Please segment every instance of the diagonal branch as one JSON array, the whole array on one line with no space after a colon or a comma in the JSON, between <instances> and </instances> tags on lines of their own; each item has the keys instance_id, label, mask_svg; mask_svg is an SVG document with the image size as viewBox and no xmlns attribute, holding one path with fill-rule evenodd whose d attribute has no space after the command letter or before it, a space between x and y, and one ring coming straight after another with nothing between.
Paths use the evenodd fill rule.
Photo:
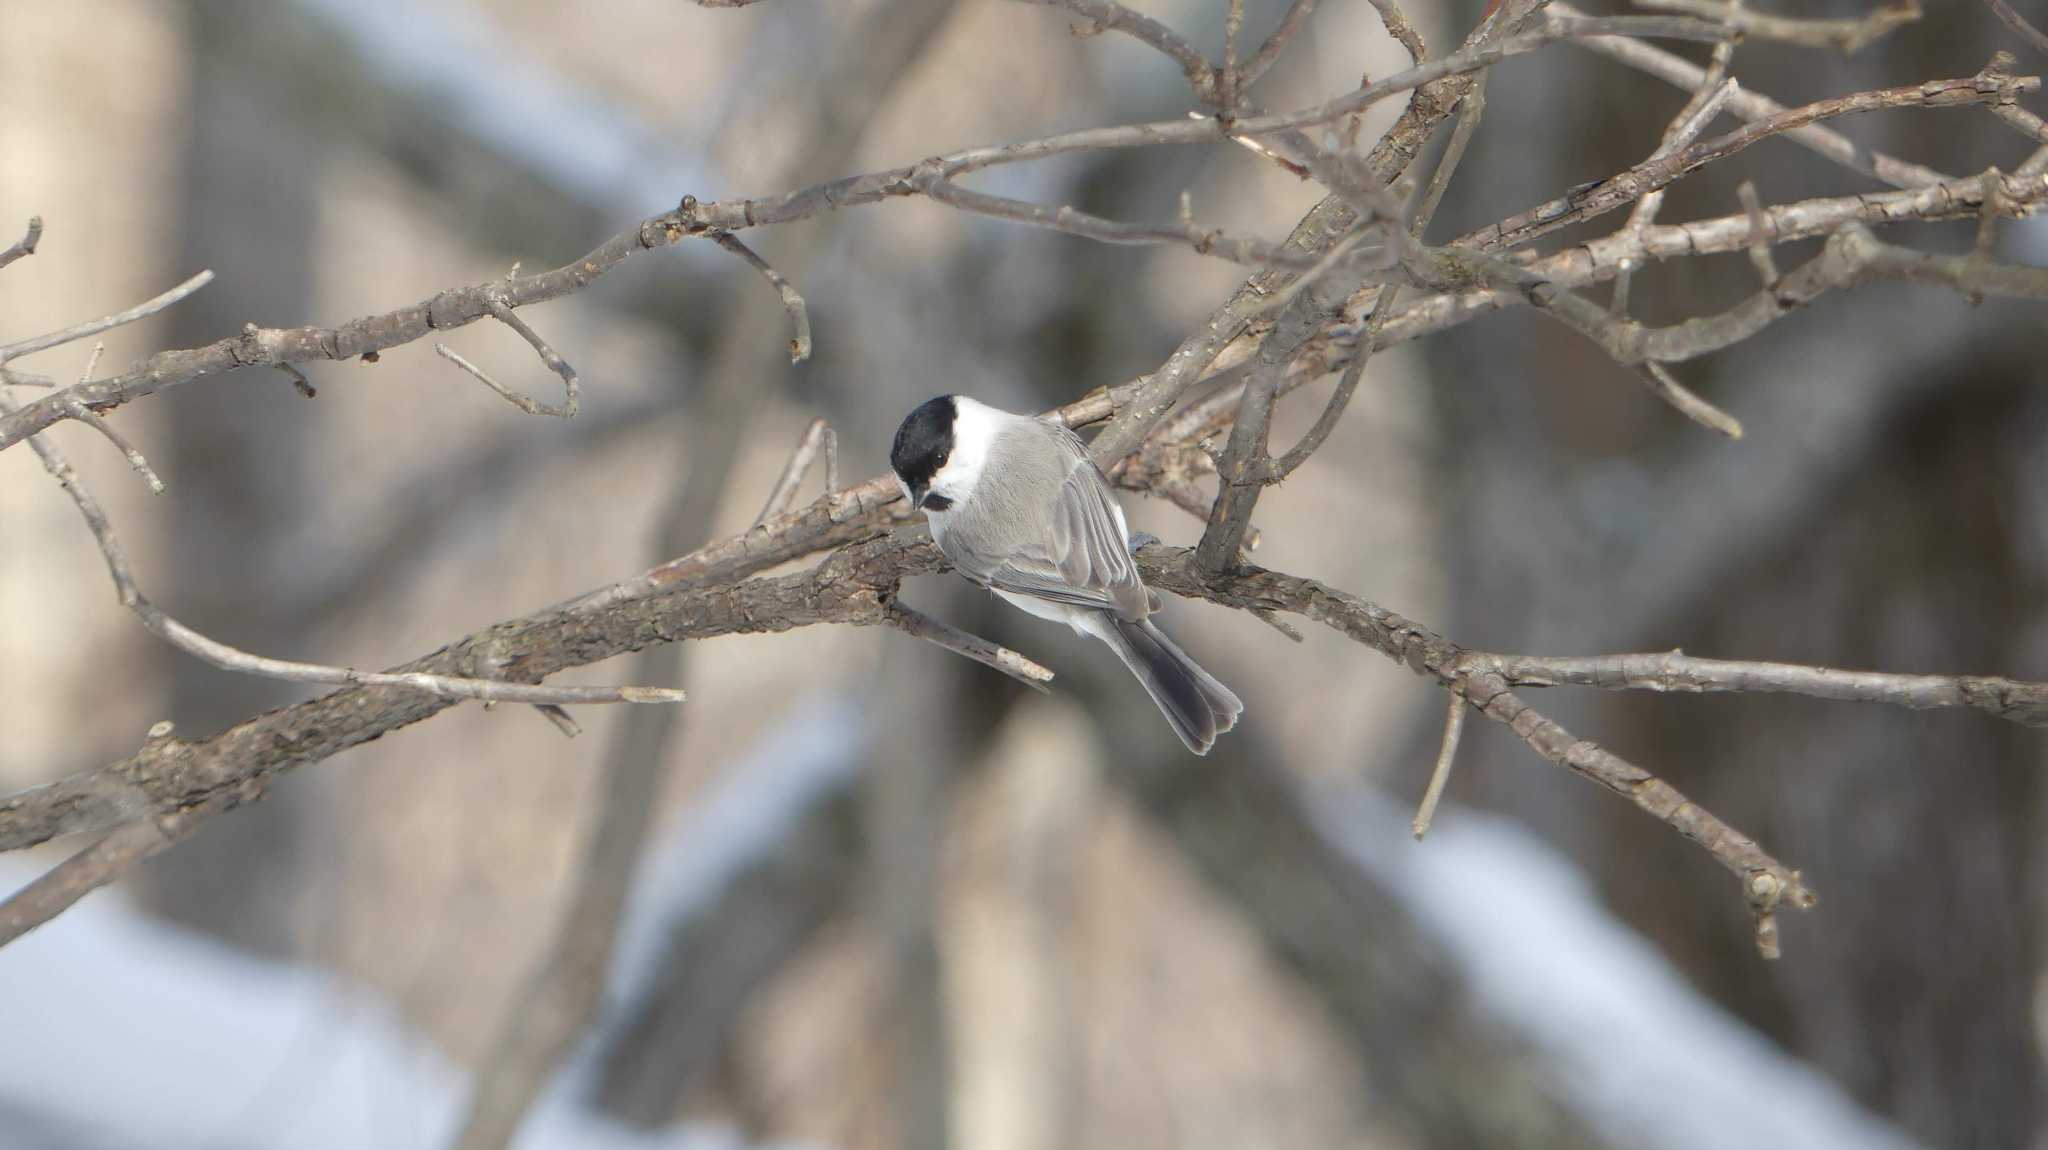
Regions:
<instances>
[{"instance_id":1,"label":"diagonal branch","mask_svg":"<svg viewBox=\"0 0 2048 1150\"><path fill-rule=\"evenodd\" d=\"M2025 19L2005 0L1984 0L1996 16L2037 51L2048 55L2048 36Z\"/></svg>"},{"instance_id":2,"label":"diagonal branch","mask_svg":"<svg viewBox=\"0 0 2048 1150\"><path fill-rule=\"evenodd\" d=\"M999 671L1040 692L1048 692L1054 673L1040 664L1014 651L969 633L901 603L892 601L888 606L887 617L889 625L906 634L929 642Z\"/></svg>"},{"instance_id":3,"label":"diagonal branch","mask_svg":"<svg viewBox=\"0 0 2048 1150\"><path fill-rule=\"evenodd\" d=\"M1785 133L1787 138L1843 167L1903 189L1941 182L1949 177L1927 167L1864 148L1822 124L1811 124ZM1699 90L1707 70L1675 54L1638 39L1623 37L1593 37L1573 41L1579 46L1644 72L1691 93ZM1736 90L1729 99L1728 110L1741 119L1754 121L1785 112L1785 106L1768 97L1744 88ZM1559 0L1550 9L1564 15L1578 15L1575 9Z\"/></svg>"},{"instance_id":4,"label":"diagonal branch","mask_svg":"<svg viewBox=\"0 0 2048 1150\"><path fill-rule=\"evenodd\" d=\"M1816 901L1796 871L1788 869L1751 840L1648 771L1572 733L1516 696L1505 677L1481 656L1475 656L1413 622L1359 598L1315 581L1249 567L1221 575L1205 570L1190 553L1153 546L1139 554L1148 584L1185 596L1198 597L1242 609L1259 608L1295 613L1338 631L1435 681L1486 717L1509 728L1542 757L1616 793L1703 848L1740 879L1756 923L1759 946L1767 957L1775 957L1775 911L1781 904L1804 909Z\"/></svg>"},{"instance_id":5,"label":"diagonal branch","mask_svg":"<svg viewBox=\"0 0 2048 1150\"><path fill-rule=\"evenodd\" d=\"M580 381L575 371L536 331L515 313L503 298L486 294L484 305L488 314L515 332L531 346L546 365L564 381L565 397L561 405L546 405L500 383L481 368L456 353L445 344L435 343L435 351L515 406L530 415L572 419L580 412ZM256 335L261 333L250 324L244 334Z\"/></svg>"},{"instance_id":6,"label":"diagonal branch","mask_svg":"<svg viewBox=\"0 0 2048 1150\"><path fill-rule=\"evenodd\" d=\"M1239 70L1241 88L1250 88L1274 64L1297 33L1306 26L1313 12L1316 0L1293 0L1280 23Z\"/></svg>"},{"instance_id":7,"label":"diagonal branch","mask_svg":"<svg viewBox=\"0 0 2048 1150\"><path fill-rule=\"evenodd\" d=\"M1729 157L1762 140L1843 115L1910 107L1935 108L2010 103L2021 93L2039 89L2038 77L2014 77L1988 68L1974 76L1864 92L1823 100L1758 119L1734 131L1676 150L1656 154L1628 170L1556 198L1460 238L1454 243L1493 250L1515 246L1628 205L1711 163Z\"/></svg>"},{"instance_id":8,"label":"diagonal branch","mask_svg":"<svg viewBox=\"0 0 2048 1150\"><path fill-rule=\"evenodd\" d=\"M209 270L202 271L160 294L130 308L42 335L0 346L0 363L73 342L156 315L193 294L211 282L215 275ZM23 243L39 234L39 227L33 227ZM33 250L32 243L24 252Z\"/></svg>"},{"instance_id":9,"label":"diagonal branch","mask_svg":"<svg viewBox=\"0 0 2048 1150\"><path fill-rule=\"evenodd\" d=\"M139 591L125 553L99 503L84 487L65 457L43 436L31 436L30 447L79 510L100 549L123 606L135 613L149 631L176 647L221 669L302 683L378 686L412 689L451 701L468 699L543 704L666 703L683 701L683 692L664 688L548 686L427 672L381 673L262 657L213 640L164 613ZM0 397L0 411L14 411L13 403Z\"/></svg>"}]
</instances>

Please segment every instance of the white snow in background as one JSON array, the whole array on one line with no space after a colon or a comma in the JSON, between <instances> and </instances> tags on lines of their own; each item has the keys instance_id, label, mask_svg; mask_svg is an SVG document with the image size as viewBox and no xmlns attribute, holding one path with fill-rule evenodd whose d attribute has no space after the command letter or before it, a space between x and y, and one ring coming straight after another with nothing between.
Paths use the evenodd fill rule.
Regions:
<instances>
[{"instance_id":1,"label":"white snow in background","mask_svg":"<svg viewBox=\"0 0 2048 1150\"><path fill-rule=\"evenodd\" d=\"M442 1150L450 1140L466 1090L466 1077L397 1018L388 1003L322 972L257 959L136 913L118 896L102 892L0 952L0 1114L26 1115L82 1137L82 1144L174 1150L236 1150L286 1146L299 1150ZM723 1129L681 1127L649 1135L614 1124L548 1097L514 1142L522 1150L736 1150L745 1143ZM20 860L0 860L0 886L12 890L34 876ZM0 1147L29 1136L0 1126Z\"/></svg>"},{"instance_id":2,"label":"white snow in background","mask_svg":"<svg viewBox=\"0 0 2048 1150\"><path fill-rule=\"evenodd\" d=\"M1797 1147L1803 1150L1908 1150L1916 1144L1861 1106L1829 1078L1784 1051L1691 988L1652 945L1602 908L1585 874L1525 830L1498 817L1455 807L1441 812L1425 841L1416 843L1409 829L1410 811L1363 792L1312 804L1324 834L1401 897L1425 928L1447 946L1479 999L1551 1055L1567 1087L1621 1145L1655 1146L1663 1150L1725 1150L1729 1147Z\"/></svg>"},{"instance_id":3,"label":"white snow in background","mask_svg":"<svg viewBox=\"0 0 2048 1150\"><path fill-rule=\"evenodd\" d=\"M324 972L258 959L135 913L118 892L102 892L0 952L0 1147L12 1147L35 1134L7 1129L7 1115L27 1115L52 1132L31 1145L146 1146L154 1150L239 1150L281 1146L302 1150L440 1150L448 1143L466 1097L467 1077L401 1021L386 1001ZM665 845L649 860L628 907L614 978L614 993L652 969L668 924L709 899L799 816L858 767L865 723L850 699L823 696L798 704L778 730L729 768L714 793L662 836ZM736 1150L745 1144L728 1130L693 1126L642 1134L574 1106L575 1083L592 1068L572 1064L545 1093L514 1146L522 1150ZM13 891L34 877L35 869L18 857L0 857L0 891Z\"/></svg>"},{"instance_id":4,"label":"white snow in background","mask_svg":"<svg viewBox=\"0 0 2048 1150\"><path fill-rule=\"evenodd\" d=\"M823 799L848 782L861 765L870 733L865 715L851 697L839 694L818 696L798 705L770 736L724 770L715 790L690 808L679 825L663 834L662 845L644 862L634 884L614 955L607 996L617 1001L636 1002L655 971L669 932L678 920L707 907L740 871L778 843L787 829Z\"/></svg>"},{"instance_id":5,"label":"white snow in background","mask_svg":"<svg viewBox=\"0 0 2048 1150\"><path fill-rule=\"evenodd\" d=\"M671 144L629 108L566 81L546 63L544 52L516 40L470 10L416 0L299 0L354 40L363 63L400 88L430 95L460 128L595 206L616 210L625 219L638 219L675 205L684 190L707 187L705 157Z\"/></svg>"}]
</instances>

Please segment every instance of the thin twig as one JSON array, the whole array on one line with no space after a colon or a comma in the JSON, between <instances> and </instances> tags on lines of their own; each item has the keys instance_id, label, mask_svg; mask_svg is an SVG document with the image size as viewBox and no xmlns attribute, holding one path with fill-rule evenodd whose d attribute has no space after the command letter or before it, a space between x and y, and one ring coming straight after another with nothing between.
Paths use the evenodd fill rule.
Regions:
<instances>
[{"instance_id":1,"label":"thin twig","mask_svg":"<svg viewBox=\"0 0 2048 1150\"><path fill-rule=\"evenodd\" d=\"M1261 45L1252 58L1244 64L1240 72L1240 87L1248 89L1276 62L1294 36L1306 25L1314 9L1316 0L1293 0L1280 23Z\"/></svg>"},{"instance_id":2,"label":"thin twig","mask_svg":"<svg viewBox=\"0 0 2048 1150\"><path fill-rule=\"evenodd\" d=\"M361 318L339 328L264 329L195 349L161 352L75 397L98 412L206 376L251 366L356 358L408 343L432 331L450 331L490 314L490 299L516 308L576 293L636 252L671 246L693 235L773 224L906 194L913 174L935 163L948 180L973 170L1073 152L1218 140L1215 123L1166 121L1073 132L1000 146L973 148L921 164L843 178L767 199L694 204L647 219L576 260L544 273L448 292L388 313ZM1479 70L1558 41L1598 35L1635 34L1718 41L1728 33L1704 21L1667 17L1563 18L1547 15L1536 29L1498 42L1477 43L1448 56L1382 79L1336 100L1287 115L1240 119L1233 130L1246 135L1272 134L1337 120L1394 95ZM67 417L63 405L45 397L0 420L0 451ZM1395 168L1406 160L1405 142L1437 120L1434 113L1423 111L1400 120L1382 144ZM1128 451L1163 410L1150 400L1143 405L1145 428L1134 420L1109 440ZM1225 344L1243 330L1242 323L1218 319L1215 332ZM1178 393L1163 383L1156 394Z\"/></svg>"},{"instance_id":3,"label":"thin twig","mask_svg":"<svg viewBox=\"0 0 2048 1150\"><path fill-rule=\"evenodd\" d=\"M683 701L683 692L666 688L553 686L414 672L390 673L360 671L350 668L271 659L237 649L202 635L162 612L140 592L124 552L103 510L56 447L39 434L29 442L47 470L76 505L99 546L120 599L154 635L220 669L297 682L338 685L405 687L443 698L532 703L581 704L622 703L670 703ZM12 411L15 405L0 396L0 411Z\"/></svg>"},{"instance_id":4,"label":"thin twig","mask_svg":"<svg viewBox=\"0 0 2048 1150\"><path fill-rule=\"evenodd\" d=\"M1218 116L1226 128L1236 117L1240 95L1239 44L1244 18L1244 0L1228 0L1225 21L1225 42L1223 62L1220 69Z\"/></svg>"},{"instance_id":5,"label":"thin twig","mask_svg":"<svg viewBox=\"0 0 2048 1150\"><path fill-rule=\"evenodd\" d=\"M1753 266L1756 270L1763 288L1768 290L1775 286L1780 278L1769 242L1759 198L1752 182L1744 179L1737 187L1737 197L1751 221L1751 233L1747 249Z\"/></svg>"},{"instance_id":6,"label":"thin twig","mask_svg":"<svg viewBox=\"0 0 2048 1150\"><path fill-rule=\"evenodd\" d=\"M1745 430L1739 420L1715 406L1684 386L1665 366L1653 360L1637 365L1639 374L1653 394L1696 423L1731 439L1742 439Z\"/></svg>"},{"instance_id":7,"label":"thin twig","mask_svg":"<svg viewBox=\"0 0 2048 1150\"><path fill-rule=\"evenodd\" d=\"M1819 101L1756 120L1735 130L1643 161L1627 170L1460 237L1455 244L1496 250L1521 245L1563 228L1614 211L1709 164L1734 155L1763 140L1825 119L1880 110L1910 107L1942 108L2009 101L2018 93L2039 88L2039 78L2007 76L1988 70L1973 76L1863 92Z\"/></svg>"},{"instance_id":8,"label":"thin twig","mask_svg":"<svg viewBox=\"0 0 2048 1150\"><path fill-rule=\"evenodd\" d=\"M113 428L109 422L82 404L74 401L68 410L71 418L97 431L117 448L154 494L162 495L166 488L141 452ZM96 342L80 379L81 384L89 382L104 349L104 342Z\"/></svg>"},{"instance_id":9,"label":"thin twig","mask_svg":"<svg viewBox=\"0 0 2048 1150\"><path fill-rule=\"evenodd\" d=\"M804 476L822 451L827 453L826 492L836 490L836 462L833 447L836 437L825 419L816 417L807 427L771 491L767 501L754 523L757 527L770 518L785 513L793 501Z\"/></svg>"},{"instance_id":10,"label":"thin twig","mask_svg":"<svg viewBox=\"0 0 2048 1150\"><path fill-rule=\"evenodd\" d=\"M0 363L96 335L102 332L150 317L176 304L210 283L214 277L212 270L203 270L180 284L134 307L39 336L0 346Z\"/></svg>"},{"instance_id":11,"label":"thin twig","mask_svg":"<svg viewBox=\"0 0 2048 1150\"><path fill-rule=\"evenodd\" d=\"M1055 674L1036 662L1014 651L971 634L899 602L891 601L886 610L886 622L892 627L995 669L1041 692L1047 692Z\"/></svg>"},{"instance_id":12,"label":"thin twig","mask_svg":"<svg viewBox=\"0 0 2048 1150\"><path fill-rule=\"evenodd\" d=\"M279 370L290 377L296 390L303 398L312 399L317 397L317 390L306 375L293 364L287 362L276 365Z\"/></svg>"},{"instance_id":13,"label":"thin twig","mask_svg":"<svg viewBox=\"0 0 2048 1150\"><path fill-rule=\"evenodd\" d=\"M1704 16L1717 20L1749 36L1816 47L1833 48L1850 55L1899 27L1920 20L1919 0L1904 0L1876 10L1859 19L1800 19L1747 10L1727 0L1632 0L1638 7Z\"/></svg>"},{"instance_id":14,"label":"thin twig","mask_svg":"<svg viewBox=\"0 0 2048 1150\"><path fill-rule=\"evenodd\" d=\"M532 347L546 365L563 380L566 396L560 405L543 404L524 394L500 383L481 368L456 353L445 344L435 344L436 352L478 380L519 409L531 415L572 419L580 412L580 383L577 373L536 331L515 313L503 299L493 295L484 299L487 313L514 331Z\"/></svg>"},{"instance_id":15,"label":"thin twig","mask_svg":"<svg viewBox=\"0 0 2048 1150\"><path fill-rule=\"evenodd\" d=\"M1165 224L1110 220L1066 205L1054 207L975 190L943 177L937 169L928 169L908 178L911 186L933 200L970 213L1032 225L1115 245L1184 245L1199 253L1254 267L1308 267L1314 258L1289 251L1282 245L1250 237L1235 236L1218 229L1203 229L1189 221Z\"/></svg>"},{"instance_id":16,"label":"thin twig","mask_svg":"<svg viewBox=\"0 0 2048 1150\"><path fill-rule=\"evenodd\" d=\"M1458 695L1450 694L1445 724L1439 754L1416 814L1412 821L1412 834L1418 841L1423 839L1431 825L1452 771L1462 735L1468 702Z\"/></svg>"},{"instance_id":17,"label":"thin twig","mask_svg":"<svg viewBox=\"0 0 2048 1150\"><path fill-rule=\"evenodd\" d=\"M1063 8L1088 21L1085 34L1115 31L1135 38L1161 52L1178 64L1200 101L1212 105L1217 102L1216 75L1208 59L1188 41L1163 23L1110 0L1022 0L1038 6Z\"/></svg>"},{"instance_id":18,"label":"thin twig","mask_svg":"<svg viewBox=\"0 0 2048 1150\"><path fill-rule=\"evenodd\" d=\"M788 346L791 364L802 363L809 358L813 350L812 337L806 302L789 281L742 241L728 232L717 232L711 237L718 245L738 256L759 272L777 292L793 326L794 334Z\"/></svg>"},{"instance_id":19,"label":"thin twig","mask_svg":"<svg viewBox=\"0 0 2048 1150\"><path fill-rule=\"evenodd\" d=\"M545 718L566 737L573 738L581 734L581 727L566 709L556 704L536 704L533 709Z\"/></svg>"},{"instance_id":20,"label":"thin twig","mask_svg":"<svg viewBox=\"0 0 2048 1150\"><path fill-rule=\"evenodd\" d=\"M16 261L35 252L43 231L43 222L40 216L30 216L23 238L4 250L0 250L0 269Z\"/></svg>"},{"instance_id":21,"label":"thin twig","mask_svg":"<svg viewBox=\"0 0 2048 1150\"><path fill-rule=\"evenodd\" d=\"M1998 18L2037 51L2048 54L2048 36L2025 19L2004 0L1984 0Z\"/></svg>"},{"instance_id":22,"label":"thin twig","mask_svg":"<svg viewBox=\"0 0 2048 1150\"><path fill-rule=\"evenodd\" d=\"M1862 147L1825 125L1813 124L1785 133L1786 137L1841 166L1900 188L1915 188L1944 181L1950 177L1929 168ZM1706 70L1662 48L1629 37L1594 37L1574 40L1579 46L1645 72L1689 92L1698 91L1706 75ZM1753 121L1783 113L1787 107L1766 96L1742 88L1731 95L1727 109L1742 120ZM1550 9L1562 15L1578 15L1569 4L1556 0Z\"/></svg>"},{"instance_id":23,"label":"thin twig","mask_svg":"<svg viewBox=\"0 0 2048 1150\"><path fill-rule=\"evenodd\" d=\"M1274 481L1285 481L1325 442L1345 413L1370 360L1379 335L1391 318L1400 287L1390 283L1381 288L1360 342L1360 349L1340 377L1337 386L1315 422L1294 447L1272 463L1271 474ZM1456 128L1415 211L1407 234L1419 241L1430 225L1481 121L1485 110L1486 73L1480 75L1463 103Z\"/></svg>"}]
</instances>

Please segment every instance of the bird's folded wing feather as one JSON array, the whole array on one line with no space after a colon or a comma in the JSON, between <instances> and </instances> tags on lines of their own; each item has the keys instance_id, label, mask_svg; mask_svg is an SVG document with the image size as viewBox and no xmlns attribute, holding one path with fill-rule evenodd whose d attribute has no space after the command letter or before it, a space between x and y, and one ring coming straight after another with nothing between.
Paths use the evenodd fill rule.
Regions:
<instances>
[{"instance_id":1,"label":"bird's folded wing feather","mask_svg":"<svg viewBox=\"0 0 2048 1150\"><path fill-rule=\"evenodd\" d=\"M1019 549L983 578L998 589L1064 603L1108 608L1128 617L1144 617L1153 606L1131 557L1123 523L1106 484L1079 438L1062 428L1055 428L1070 463L1058 501L1049 514L1047 544Z\"/></svg>"}]
</instances>

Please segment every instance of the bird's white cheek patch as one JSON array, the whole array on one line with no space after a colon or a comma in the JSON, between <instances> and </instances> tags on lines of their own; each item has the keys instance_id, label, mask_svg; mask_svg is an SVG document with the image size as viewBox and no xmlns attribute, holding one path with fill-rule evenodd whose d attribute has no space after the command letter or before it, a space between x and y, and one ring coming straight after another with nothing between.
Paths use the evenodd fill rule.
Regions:
<instances>
[{"instance_id":1,"label":"bird's white cheek patch","mask_svg":"<svg viewBox=\"0 0 2048 1150\"><path fill-rule=\"evenodd\" d=\"M958 401L952 446L946 461L934 474L930 488L957 503L970 499L980 481L993 443L1002 426L1003 414L962 396Z\"/></svg>"}]
</instances>

